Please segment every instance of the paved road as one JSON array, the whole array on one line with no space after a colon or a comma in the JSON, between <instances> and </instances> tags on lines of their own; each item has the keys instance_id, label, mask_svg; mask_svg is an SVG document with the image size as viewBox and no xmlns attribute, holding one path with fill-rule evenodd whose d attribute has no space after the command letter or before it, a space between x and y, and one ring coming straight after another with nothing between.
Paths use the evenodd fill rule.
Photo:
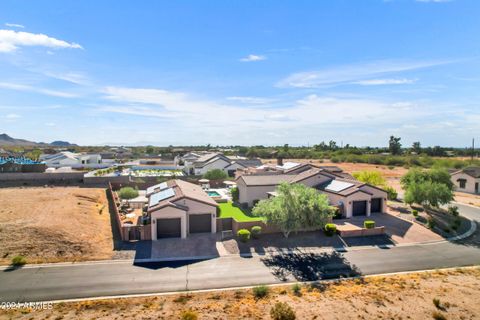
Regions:
<instances>
[{"instance_id":1,"label":"paved road","mask_svg":"<svg viewBox=\"0 0 480 320\"><path fill-rule=\"evenodd\" d=\"M161 292L255 285L298 280L313 280L338 276L338 275L371 274L473 265L480 264L480 237L478 233L474 236L459 243L443 243L398 247L387 249L374 248L365 250L356 250L343 253L332 252L319 255L303 254L245 258L232 256L197 262L169 263L154 263L137 266L127 262L106 263L48 267L31 267L9 271L0 271L0 301L40 301L128 294ZM480 222L480 210L459 205L461 213Z\"/></svg>"}]
</instances>

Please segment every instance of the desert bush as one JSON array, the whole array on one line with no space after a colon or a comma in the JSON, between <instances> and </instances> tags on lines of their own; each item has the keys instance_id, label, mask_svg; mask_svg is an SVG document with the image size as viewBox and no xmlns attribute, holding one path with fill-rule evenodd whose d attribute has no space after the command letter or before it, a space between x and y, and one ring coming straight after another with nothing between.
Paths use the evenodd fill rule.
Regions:
<instances>
[{"instance_id":1,"label":"desert bush","mask_svg":"<svg viewBox=\"0 0 480 320\"><path fill-rule=\"evenodd\" d=\"M364 227L367 229L371 229L375 227L375 221L371 220L365 220L364 223Z\"/></svg>"},{"instance_id":2,"label":"desert bush","mask_svg":"<svg viewBox=\"0 0 480 320\"><path fill-rule=\"evenodd\" d=\"M412 212L413 216L417 217L418 215L418 210L413 210Z\"/></svg>"},{"instance_id":3,"label":"desert bush","mask_svg":"<svg viewBox=\"0 0 480 320\"><path fill-rule=\"evenodd\" d=\"M429 229L433 229L435 227L436 223L436 221L431 217L430 216L427 220L427 226Z\"/></svg>"},{"instance_id":4,"label":"desert bush","mask_svg":"<svg viewBox=\"0 0 480 320\"><path fill-rule=\"evenodd\" d=\"M182 312L181 317L182 320L196 320L198 319L198 315L195 311L191 310L187 310L187 311Z\"/></svg>"},{"instance_id":5,"label":"desert bush","mask_svg":"<svg viewBox=\"0 0 480 320\"><path fill-rule=\"evenodd\" d=\"M251 229L251 234L252 238L257 239L259 238L262 231L262 227L260 226L253 226Z\"/></svg>"},{"instance_id":6,"label":"desert bush","mask_svg":"<svg viewBox=\"0 0 480 320\"><path fill-rule=\"evenodd\" d=\"M387 186L385 189L385 190L387 193L387 199L390 200L397 200L398 196L398 192L392 187L391 186Z\"/></svg>"},{"instance_id":7,"label":"desert bush","mask_svg":"<svg viewBox=\"0 0 480 320\"><path fill-rule=\"evenodd\" d=\"M452 215L456 217L459 216L459 211L457 206L449 206L448 208L448 212Z\"/></svg>"},{"instance_id":8,"label":"desert bush","mask_svg":"<svg viewBox=\"0 0 480 320\"><path fill-rule=\"evenodd\" d=\"M250 235L251 235L250 231L246 229L240 229L237 233L237 235L239 238L241 242L246 242L250 239Z\"/></svg>"},{"instance_id":9,"label":"desert bush","mask_svg":"<svg viewBox=\"0 0 480 320\"><path fill-rule=\"evenodd\" d=\"M433 319L438 320L447 320L446 316L440 312L436 311L435 310L432 314Z\"/></svg>"},{"instance_id":10,"label":"desert bush","mask_svg":"<svg viewBox=\"0 0 480 320\"><path fill-rule=\"evenodd\" d=\"M296 316L294 311L287 303L283 302L278 302L271 308L270 312L271 318L274 320L295 320Z\"/></svg>"},{"instance_id":11,"label":"desert bush","mask_svg":"<svg viewBox=\"0 0 480 320\"><path fill-rule=\"evenodd\" d=\"M19 255L12 257L11 264L14 266L21 266L26 264L27 262L25 257L20 255Z\"/></svg>"},{"instance_id":12,"label":"desert bush","mask_svg":"<svg viewBox=\"0 0 480 320\"><path fill-rule=\"evenodd\" d=\"M297 283L296 283L292 285L292 291L296 296L300 296L301 294L301 285Z\"/></svg>"},{"instance_id":13,"label":"desert bush","mask_svg":"<svg viewBox=\"0 0 480 320\"><path fill-rule=\"evenodd\" d=\"M138 190L135 189L131 187L124 187L119 190L118 194L121 199L123 199L127 200L132 199L138 197Z\"/></svg>"},{"instance_id":14,"label":"desert bush","mask_svg":"<svg viewBox=\"0 0 480 320\"><path fill-rule=\"evenodd\" d=\"M329 223L325 225L324 229L324 233L328 236L333 236L336 232L337 229L335 224L331 223Z\"/></svg>"},{"instance_id":15,"label":"desert bush","mask_svg":"<svg viewBox=\"0 0 480 320\"><path fill-rule=\"evenodd\" d=\"M262 286L257 286L252 289L252 290L254 297L258 299L266 297L268 295L269 289L267 286L261 285Z\"/></svg>"}]
</instances>

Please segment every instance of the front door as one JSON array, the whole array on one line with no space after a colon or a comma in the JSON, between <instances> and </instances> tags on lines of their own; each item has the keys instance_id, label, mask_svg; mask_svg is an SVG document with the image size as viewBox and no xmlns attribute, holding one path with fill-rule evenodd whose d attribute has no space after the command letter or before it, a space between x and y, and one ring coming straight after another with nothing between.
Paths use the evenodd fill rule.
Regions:
<instances>
[{"instance_id":1,"label":"front door","mask_svg":"<svg viewBox=\"0 0 480 320\"><path fill-rule=\"evenodd\" d=\"M477 181L475 184L475 193L479 193L479 184Z\"/></svg>"}]
</instances>

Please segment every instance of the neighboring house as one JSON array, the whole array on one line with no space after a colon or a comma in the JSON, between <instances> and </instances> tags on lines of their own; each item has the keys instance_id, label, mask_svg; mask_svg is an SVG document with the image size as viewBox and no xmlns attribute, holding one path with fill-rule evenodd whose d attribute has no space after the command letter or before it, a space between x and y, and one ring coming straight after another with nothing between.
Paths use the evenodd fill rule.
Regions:
<instances>
[{"instance_id":1,"label":"neighboring house","mask_svg":"<svg viewBox=\"0 0 480 320\"><path fill-rule=\"evenodd\" d=\"M194 175L203 175L207 172L211 170L218 169L224 170L224 168L228 166L231 162L227 157L220 153L210 153L202 156L196 160L193 164Z\"/></svg>"},{"instance_id":2,"label":"neighboring house","mask_svg":"<svg viewBox=\"0 0 480 320\"><path fill-rule=\"evenodd\" d=\"M4 173L37 172L45 172L46 167L45 163L37 161L32 160L28 158L22 157L0 157L0 173Z\"/></svg>"},{"instance_id":3,"label":"neighboring house","mask_svg":"<svg viewBox=\"0 0 480 320\"><path fill-rule=\"evenodd\" d=\"M45 154L40 156L40 160L44 162L48 167L58 168L60 167L83 168L100 168L107 167L111 164L103 163L102 158L100 154L77 153L73 153L68 151L64 151L54 154Z\"/></svg>"},{"instance_id":4,"label":"neighboring house","mask_svg":"<svg viewBox=\"0 0 480 320\"><path fill-rule=\"evenodd\" d=\"M299 172L293 172L292 168L281 174L257 174L243 175L237 178L236 181L239 192L239 202L250 207L260 200L275 196L275 190L279 184L283 182L294 183L301 183L318 190L318 191L327 195L331 205L339 207L343 216L347 218L354 216L368 216L373 212L385 212L386 208L387 194L384 190L335 173L327 170L310 165L306 170Z\"/></svg>"},{"instance_id":5,"label":"neighboring house","mask_svg":"<svg viewBox=\"0 0 480 320\"><path fill-rule=\"evenodd\" d=\"M262 163L260 159L236 159L238 160L233 160L230 164L226 166L223 170L231 177L235 176L236 171L239 170L243 170L248 168L257 167L262 165Z\"/></svg>"},{"instance_id":6,"label":"neighboring house","mask_svg":"<svg viewBox=\"0 0 480 320\"><path fill-rule=\"evenodd\" d=\"M455 186L457 191L476 194L480 194L480 167L468 167L462 170L454 171L451 175L451 180Z\"/></svg>"},{"instance_id":7,"label":"neighboring house","mask_svg":"<svg viewBox=\"0 0 480 320\"><path fill-rule=\"evenodd\" d=\"M198 233L216 233L216 214L218 205L200 186L180 180L171 180L151 187L146 190L146 195L148 198L148 215L150 216L151 224L152 240L175 237L184 238L191 234Z\"/></svg>"}]
</instances>

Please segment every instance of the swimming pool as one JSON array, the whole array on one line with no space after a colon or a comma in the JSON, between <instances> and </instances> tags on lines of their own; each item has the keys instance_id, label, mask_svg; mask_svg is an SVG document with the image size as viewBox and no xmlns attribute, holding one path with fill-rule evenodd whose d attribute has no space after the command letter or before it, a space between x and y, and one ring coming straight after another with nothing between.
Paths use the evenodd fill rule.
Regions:
<instances>
[{"instance_id":1,"label":"swimming pool","mask_svg":"<svg viewBox=\"0 0 480 320\"><path fill-rule=\"evenodd\" d=\"M207 191L208 196L213 197L220 197L221 195L216 191Z\"/></svg>"}]
</instances>

